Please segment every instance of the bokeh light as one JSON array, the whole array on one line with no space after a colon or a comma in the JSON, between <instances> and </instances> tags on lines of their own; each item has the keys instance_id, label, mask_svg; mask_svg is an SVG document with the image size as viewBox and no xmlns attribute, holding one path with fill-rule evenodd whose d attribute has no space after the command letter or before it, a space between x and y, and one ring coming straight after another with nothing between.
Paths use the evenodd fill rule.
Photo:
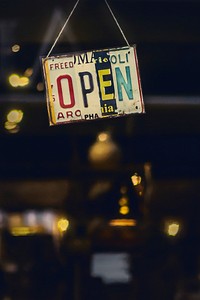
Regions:
<instances>
[{"instance_id":1,"label":"bokeh light","mask_svg":"<svg viewBox=\"0 0 200 300\"><path fill-rule=\"evenodd\" d=\"M128 206L124 206L120 207L120 211L119 209L120 214L125 215L127 215L129 212L130 211Z\"/></svg>"},{"instance_id":2,"label":"bokeh light","mask_svg":"<svg viewBox=\"0 0 200 300\"><path fill-rule=\"evenodd\" d=\"M20 87L24 87L28 85L30 81L28 77L26 76L20 76L17 74L14 73L10 75L8 79L9 82L11 86L15 88Z\"/></svg>"},{"instance_id":3,"label":"bokeh light","mask_svg":"<svg viewBox=\"0 0 200 300\"><path fill-rule=\"evenodd\" d=\"M18 44L14 44L11 49L12 49L12 52L16 53L20 51L20 45Z\"/></svg>"},{"instance_id":4,"label":"bokeh light","mask_svg":"<svg viewBox=\"0 0 200 300\"><path fill-rule=\"evenodd\" d=\"M24 114L22 110L18 110L15 109L11 110L10 110L7 115L7 120L4 125L4 128L11 133L15 133L19 132L20 128L19 123L22 121L23 117Z\"/></svg>"},{"instance_id":5,"label":"bokeh light","mask_svg":"<svg viewBox=\"0 0 200 300\"><path fill-rule=\"evenodd\" d=\"M36 89L37 87L37 91L42 92L44 90L44 86L43 82L40 82L38 83Z\"/></svg>"},{"instance_id":6,"label":"bokeh light","mask_svg":"<svg viewBox=\"0 0 200 300\"><path fill-rule=\"evenodd\" d=\"M20 77L19 81L19 85L17 86L23 87L28 85L30 81L28 77L24 76L22 77Z\"/></svg>"},{"instance_id":7,"label":"bokeh light","mask_svg":"<svg viewBox=\"0 0 200 300\"><path fill-rule=\"evenodd\" d=\"M11 74L9 77L9 82L12 87L18 87L19 85L19 75L15 74Z\"/></svg>"},{"instance_id":8,"label":"bokeh light","mask_svg":"<svg viewBox=\"0 0 200 300\"><path fill-rule=\"evenodd\" d=\"M33 69L31 68L27 68L24 73L24 76L28 77L32 76L33 73Z\"/></svg>"},{"instance_id":9,"label":"bokeh light","mask_svg":"<svg viewBox=\"0 0 200 300\"><path fill-rule=\"evenodd\" d=\"M67 231L67 230L69 226L69 221L67 219L63 218L62 218L60 219L59 219L57 223L57 227L60 233L62 233L66 231Z\"/></svg>"},{"instance_id":10,"label":"bokeh light","mask_svg":"<svg viewBox=\"0 0 200 300\"><path fill-rule=\"evenodd\" d=\"M142 180L141 176L139 176L136 172L131 178L133 185L136 186L140 184Z\"/></svg>"},{"instance_id":11,"label":"bokeh light","mask_svg":"<svg viewBox=\"0 0 200 300\"><path fill-rule=\"evenodd\" d=\"M101 132L103 133L99 133L98 138L97 136L98 141L103 142L108 141L110 138L110 134L109 134L105 132Z\"/></svg>"},{"instance_id":12,"label":"bokeh light","mask_svg":"<svg viewBox=\"0 0 200 300\"><path fill-rule=\"evenodd\" d=\"M168 236L175 237L179 234L180 234L181 229L182 225L181 227L181 222L180 222L177 220L165 220L164 229L165 232Z\"/></svg>"},{"instance_id":13,"label":"bokeh light","mask_svg":"<svg viewBox=\"0 0 200 300\"><path fill-rule=\"evenodd\" d=\"M15 123L19 123L21 122L23 118L23 114L22 110L12 110L7 114L7 118L8 122Z\"/></svg>"}]
</instances>

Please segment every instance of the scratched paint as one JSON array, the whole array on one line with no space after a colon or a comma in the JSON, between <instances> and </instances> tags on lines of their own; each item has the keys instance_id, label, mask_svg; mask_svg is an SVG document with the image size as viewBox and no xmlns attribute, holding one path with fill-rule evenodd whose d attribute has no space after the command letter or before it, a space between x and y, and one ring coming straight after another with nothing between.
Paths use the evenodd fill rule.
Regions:
<instances>
[{"instance_id":1,"label":"scratched paint","mask_svg":"<svg viewBox=\"0 0 200 300\"><path fill-rule=\"evenodd\" d=\"M135 113L144 113L144 105L140 80L136 50L135 46L130 47L116 48L72 53L44 58L42 61L46 88L47 105L49 116L49 121L50 125L63 124L76 121L84 121L110 117L117 117Z\"/></svg>"}]
</instances>

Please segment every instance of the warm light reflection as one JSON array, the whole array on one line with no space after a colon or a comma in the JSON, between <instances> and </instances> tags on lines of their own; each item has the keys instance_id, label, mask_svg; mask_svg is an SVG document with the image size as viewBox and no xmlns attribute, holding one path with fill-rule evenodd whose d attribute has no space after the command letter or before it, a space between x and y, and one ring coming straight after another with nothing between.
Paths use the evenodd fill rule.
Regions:
<instances>
[{"instance_id":1,"label":"warm light reflection","mask_svg":"<svg viewBox=\"0 0 200 300\"><path fill-rule=\"evenodd\" d=\"M36 88L38 89L36 90L40 92L44 90L44 84L41 82L38 83Z\"/></svg>"},{"instance_id":2,"label":"warm light reflection","mask_svg":"<svg viewBox=\"0 0 200 300\"><path fill-rule=\"evenodd\" d=\"M14 44L11 49L12 49L12 52L16 53L20 51L20 45L16 44Z\"/></svg>"},{"instance_id":3,"label":"warm light reflection","mask_svg":"<svg viewBox=\"0 0 200 300\"><path fill-rule=\"evenodd\" d=\"M110 135L108 133L104 132L103 132L99 134L98 137L98 141L103 142L107 141L108 139L109 141Z\"/></svg>"},{"instance_id":4,"label":"warm light reflection","mask_svg":"<svg viewBox=\"0 0 200 300\"><path fill-rule=\"evenodd\" d=\"M127 215L129 212L130 211L128 206L122 206L122 208L121 206L119 210L120 214L125 215Z\"/></svg>"},{"instance_id":5,"label":"warm light reflection","mask_svg":"<svg viewBox=\"0 0 200 300\"><path fill-rule=\"evenodd\" d=\"M179 233L180 227L179 223L175 222L177 223L173 223L169 224L167 233L168 233L169 236L175 236Z\"/></svg>"},{"instance_id":6,"label":"warm light reflection","mask_svg":"<svg viewBox=\"0 0 200 300\"><path fill-rule=\"evenodd\" d=\"M11 74L8 79L11 86L15 88L18 87L24 87L28 85L30 81L28 77L26 76L21 76L21 77L17 74Z\"/></svg>"},{"instance_id":7,"label":"warm light reflection","mask_svg":"<svg viewBox=\"0 0 200 300\"><path fill-rule=\"evenodd\" d=\"M24 73L24 76L28 77L32 76L33 73L33 69L31 68L27 68Z\"/></svg>"},{"instance_id":8,"label":"warm light reflection","mask_svg":"<svg viewBox=\"0 0 200 300\"><path fill-rule=\"evenodd\" d=\"M129 227L136 226L137 223L135 219L114 219L110 221L109 224L111 226L120 226L125 227L125 226Z\"/></svg>"},{"instance_id":9,"label":"warm light reflection","mask_svg":"<svg viewBox=\"0 0 200 300\"><path fill-rule=\"evenodd\" d=\"M61 233L66 231L67 231L67 230L69 226L69 221L67 219L63 218L59 219L57 223L57 227L60 233L61 231Z\"/></svg>"},{"instance_id":10,"label":"warm light reflection","mask_svg":"<svg viewBox=\"0 0 200 300\"><path fill-rule=\"evenodd\" d=\"M19 75L15 74L11 74L9 77L9 82L12 87L18 87L19 85L19 78L20 80Z\"/></svg>"},{"instance_id":11,"label":"warm light reflection","mask_svg":"<svg viewBox=\"0 0 200 300\"><path fill-rule=\"evenodd\" d=\"M96 140L94 144L91 145L88 152L88 158L91 164L95 167L101 168L104 169L110 169L114 168L119 164L121 157L121 153L120 149L117 144L113 141L111 136L109 133L105 132L100 132L102 133L99 133Z\"/></svg>"},{"instance_id":12,"label":"warm light reflection","mask_svg":"<svg viewBox=\"0 0 200 300\"><path fill-rule=\"evenodd\" d=\"M8 224L10 228L18 228L19 226L19 229L22 225L23 224L22 215L21 215L17 213L12 213L14 214L10 214L8 220Z\"/></svg>"},{"instance_id":13,"label":"warm light reflection","mask_svg":"<svg viewBox=\"0 0 200 300\"><path fill-rule=\"evenodd\" d=\"M122 206L127 205L128 201L126 197L121 197L119 201L119 205Z\"/></svg>"},{"instance_id":14,"label":"warm light reflection","mask_svg":"<svg viewBox=\"0 0 200 300\"><path fill-rule=\"evenodd\" d=\"M46 233L60 237L63 232L66 231L69 225L69 221L63 217L62 218L53 211L48 210L43 212L39 212L34 210L29 210L22 213L12 213L8 214L7 219L7 224L8 230L12 236L22 236L38 234L42 234ZM0 215L0 222L1 220L1 213Z\"/></svg>"},{"instance_id":15,"label":"warm light reflection","mask_svg":"<svg viewBox=\"0 0 200 300\"><path fill-rule=\"evenodd\" d=\"M8 122L13 123L20 123L22 121L23 117L23 111L21 110L14 110L16 109L12 110L7 114L7 118Z\"/></svg>"},{"instance_id":16,"label":"warm light reflection","mask_svg":"<svg viewBox=\"0 0 200 300\"><path fill-rule=\"evenodd\" d=\"M123 196L119 199L118 204L119 202L119 214L123 215L127 215L130 211L129 204L129 200L127 196L125 195L121 195ZM124 193L123 194L127 192L127 188L125 187L121 187L120 191L122 192L120 193Z\"/></svg>"},{"instance_id":17,"label":"warm light reflection","mask_svg":"<svg viewBox=\"0 0 200 300\"><path fill-rule=\"evenodd\" d=\"M7 120L4 125L4 128L10 132L11 133L15 133L19 132L20 128L18 124L19 123L22 121L23 117L23 111L14 109L15 110L11 110L7 115Z\"/></svg>"},{"instance_id":18,"label":"warm light reflection","mask_svg":"<svg viewBox=\"0 0 200 300\"><path fill-rule=\"evenodd\" d=\"M8 122L9 121L5 122L4 127L5 129L9 131L17 128L18 125L16 123Z\"/></svg>"},{"instance_id":19,"label":"warm light reflection","mask_svg":"<svg viewBox=\"0 0 200 300\"><path fill-rule=\"evenodd\" d=\"M131 178L133 185L136 186L140 184L142 180L141 176L139 176L136 172Z\"/></svg>"},{"instance_id":20,"label":"warm light reflection","mask_svg":"<svg viewBox=\"0 0 200 300\"><path fill-rule=\"evenodd\" d=\"M173 237L177 236L180 232L182 225L182 223L180 221L176 220L170 220L168 219L164 221L164 229L165 233L169 236L173 236Z\"/></svg>"},{"instance_id":21,"label":"warm light reflection","mask_svg":"<svg viewBox=\"0 0 200 300\"><path fill-rule=\"evenodd\" d=\"M13 227L10 229L10 233L14 236L23 236L32 235L38 233L40 233L40 230L36 227L31 227L22 226L18 227Z\"/></svg>"},{"instance_id":22,"label":"warm light reflection","mask_svg":"<svg viewBox=\"0 0 200 300\"><path fill-rule=\"evenodd\" d=\"M9 133L14 134L19 132L20 130L20 126L15 123L9 122L5 122L4 127L5 129L9 131Z\"/></svg>"},{"instance_id":23,"label":"warm light reflection","mask_svg":"<svg viewBox=\"0 0 200 300\"><path fill-rule=\"evenodd\" d=\"M20 77L19 84L20 87L23 87L28 85L30 81L28 77L24 76L22 77Z\"/></svg>"}]
</instances>

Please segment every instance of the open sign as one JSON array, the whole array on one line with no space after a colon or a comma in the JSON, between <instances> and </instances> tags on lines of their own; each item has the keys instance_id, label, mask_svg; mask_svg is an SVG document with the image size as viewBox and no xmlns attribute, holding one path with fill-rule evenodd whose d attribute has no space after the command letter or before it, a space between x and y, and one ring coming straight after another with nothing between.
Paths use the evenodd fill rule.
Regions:
<instances>
[{"instance_id":1,"label":"open sign","mask_svg":"<svg viewBox=\"0 0 200 300\"><path fill-rule=\"evenodd\" d=\"M107 117L116 117L128 114L144 112L144 107L137 58L136 49L133 45L132 47L128 47L109 49L88 51L44 58L42 62L46 87L47 104L49 116L50 125L62 124L77 121L89 120Z\"/></svg>"}]
</instances>

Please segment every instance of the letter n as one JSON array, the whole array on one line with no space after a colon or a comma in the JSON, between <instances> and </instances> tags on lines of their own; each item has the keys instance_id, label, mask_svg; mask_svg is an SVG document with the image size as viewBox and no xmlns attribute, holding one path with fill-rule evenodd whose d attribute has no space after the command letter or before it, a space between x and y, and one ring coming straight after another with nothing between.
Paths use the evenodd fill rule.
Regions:
<instances>
[{"instance_id":1,"label":"letter n","mask_svg":"<svg viewBox=\"0 0 200 300\"><path fill-rule=\"evenodd\" d=\"M131 80L130 67L128 66L125 67L126 73L126 82L119 67L116 67L115 72L116 70L116 74L117 84L119 100L122 101L123 99L122 86L123 86L130 101L131 100L133 99L133 93Z\"/></svg>"}]
</instances>

